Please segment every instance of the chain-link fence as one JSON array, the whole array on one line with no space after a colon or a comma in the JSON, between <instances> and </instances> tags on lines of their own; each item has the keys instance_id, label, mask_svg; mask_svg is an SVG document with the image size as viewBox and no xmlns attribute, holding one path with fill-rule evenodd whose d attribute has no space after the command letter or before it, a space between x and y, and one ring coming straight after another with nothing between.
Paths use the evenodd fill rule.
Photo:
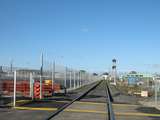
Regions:
<instances>
[{"instance_id":1,"label":"chain-link fence","mask_svg":"<svg viewBox=\"0 0 160 120\"><path fill-rule=\"evenodd\" d=\"M19 100L28 99L28 100L38 98L51 97L55 95L53 94L60 93L66 93L66 91L68 91L73 90L96 81L99 80L99 76L95 76L95 75L84 70L77 70L67 67L53 63L51 64L47 64L43 65L43 70L42 67L38 71L38 69L17 68L2 66L1 65L0 74L0 104L1 106L5 105L9 105L10 106L15 105L15 101ZM35 92L38 91L37 93Z\"/></svg>"},{"instance_id":2,"label":"chain-link fence","mask_svg":"<svg viewBox=\"0 0 160 120\"><path fill-rule=\"evenodd\" d=\"M1 66L0 75L0 105L6 105L11 106L13 104L14 96L14 92L16 89L16 96L17 100L19 100L23 98L23 99L29 97L30 92L30 88L29 84L30 74L29 70L25 69L16 68L12 68L4 66ZM16 77L15 75L13 71L16 71ZM15 85L17 87L14 87L14 83Z\"/></svg>"},{"instance_id":3,"label":"chain-link fence","mask_svg":"<svg viewBox=\"0 0 160 120\"><path fill-rule=\"evenodd\" d=\"M133 72L128 74L127 74L123 76L120 80L117 85L121 91L130 95L137 96L138 101L146 106L158 107L160 110L160 77L158 75L152 74L146 74Z\"/></svg>"},{"instance_id":4,"label":"chain-link fence","mask_svg":"<svg viewBox=\"0 0 160 120\"><path fill-rule=\"evenodd\" d=\"M141 96L144 96L145 98L145 100L141 102L144 104L144 105L152 107L156 107L156 108L160 109L160 76L159 78L156 74L155 76L154 74L153 79L147 79L146 82L145 80L141 86L142 91L141 92ZM145 97L146 96L148 97Z\"/></svg>"}]
</instances>

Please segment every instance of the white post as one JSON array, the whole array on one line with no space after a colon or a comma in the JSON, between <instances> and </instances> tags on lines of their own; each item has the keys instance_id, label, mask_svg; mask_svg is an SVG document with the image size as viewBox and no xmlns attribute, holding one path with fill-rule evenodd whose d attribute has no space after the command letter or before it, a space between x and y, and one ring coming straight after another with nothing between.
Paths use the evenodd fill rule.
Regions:
<instances>
[{"instance_id":1,"label":"white post","mask_svg":"<svg viewBox=\"0 0 160 120\"><path fill-rule=\"evenodd\" d=\"M42 99L42 76L40 74L40 99Z\"/></svg>"},{"instance_id":2,"label":"white post","mask_svg":"<svg viewBox=\"0 0 160 120\"><path fill-rule=\"evenodd\" d=\"M70 88L72 88L72 71L70 71Z\"/></svg>"},{"instance_id":3,"label":"white post","mask_svg":"<svg viewBox=\"0 0 160 120\"><path fill-rule=\"evenodd\" d=\"M32 73L30 73L30 97L32 97L33 87L33 83L32 80L33 82L32 77Z\"/></svg>"},{"instance_id":4,"label":"white post","mask_svg":"<svg viewBox=\"0 0 160 120\"><path fill-rule=\"evenodd\" d=\"M74 90L76 87L76 72L74 70Z\"/></svg>"},{"instance_id":5,"label":"white post","mask_svg":"<svg viewBox=\"0 0 160 120\"><path fill-rule=\"evenodd\" d=\"M14 71L14 93L13 106L14 108L16 105L16 71Z\"/></svg>"},{"instance_id":6,"label":"white post","mask_svg":"<svg viewBox=\"0 0 160 120\"><path fill-rule=\"evenodd\" d=\"M78 74L77 85L78 89L80 87L79 80L80 80L79 71Z\"/></svg>"}]
</instances>

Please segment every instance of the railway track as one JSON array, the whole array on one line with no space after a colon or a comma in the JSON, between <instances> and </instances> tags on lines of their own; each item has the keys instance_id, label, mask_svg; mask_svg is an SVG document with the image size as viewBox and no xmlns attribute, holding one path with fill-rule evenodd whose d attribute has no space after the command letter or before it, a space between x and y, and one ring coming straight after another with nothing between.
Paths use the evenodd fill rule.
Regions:
<instances>
[{"instance_id":1,"label":"railway track","mask_svg":"<svg viewBox=\"0 0 160 120\"><path fill-rule=\"evenodd\" d=\"M80 95L71 101L67 104L61 107L52 114L47 118L44 120L49 120L54 119L57 115L61 113L70 106L77 101L79 101L84 98L90 93L94 91L96 88L97 90L98 85L99 87L102 82L102 81L99 81L99 82L90 87L90 88ZM107 107L106 116L108 116L108 119L106 120L115 120L114 111L113 113L112 105L113 99L111 95L110 89L108 84L106 80L105 82L103 81L105 83L105 89L104 87L105 91L106 95L105 95Z\"/></svg>"},{"instance_id":2,"label":"railway track","mask_svg":"<svg viewBox=\"0 0 160 120\"><path fill-rule=\"evenodd\" d=\"M112 106L113 99L111 95L110 89L108 84L106 81L106 88L105 86L106 94L106 100L108 112L108 120L115 120L115 117Z\"/></svg>"}]
</instances>

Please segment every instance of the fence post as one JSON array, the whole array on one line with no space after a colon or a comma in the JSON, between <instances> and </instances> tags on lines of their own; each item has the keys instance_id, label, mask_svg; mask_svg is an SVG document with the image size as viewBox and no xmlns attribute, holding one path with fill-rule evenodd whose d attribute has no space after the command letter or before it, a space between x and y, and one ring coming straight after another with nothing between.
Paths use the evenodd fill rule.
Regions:
<instances>
[{"instance_id":1,"label":"fence post","mask_svg":"<svg viewBox=\"0 0 160 120\"><path fill-rule=\"evenodd\" d=\"M92 83L93 82L91 74L87 74L89 75L89 79L88 84Z\"/></svg>"},{"instance_id":2,"label":"fence post","mask_svg":"<svg viewBox=\"0 0 160 120\"><path fill-rule=\"evenodd\" d=\"M53 90L53 86L55 79L55 60L52 64L52 88Z\"/></svg>"},{"instance_id":3,"label":"fence post","mask_svg":"<svg viewBox=\"0 0 160 120\"><path fill-rule=\"evenodd\" d=\"M42 76L40 74L40 99L42 99Z\"/></svg>"},{"instance_id":4,"label":"fence post","mask_svg":"<svg viewBox=\"0 0 160 120\"><path fill-rule=\"evenodd\" d=\"M16 76L17 78L16 74L17 74L15 70L14 73L14 94L13 103L13 107L17 106L16 105Z\"/></svg>"},{"instance_id":5,"label":"fence post","mask_svg":"<svg viewBox=\"0 0 160 120\"><path fill-rule=\"evenodd\" d=\"M77 88L79 88L79 72L77 72Z\"/></svg>"},{"instance_id":6,"label":"fence post","mask_svg":"<svg viewBox=\"0 0 160 120\"><path fill-rule=\"evenodd\" d=\"M157 90L158 92L157 87L157 78L154 77L155 87L154 85L155 89L155 106L157 106L157 99L158 101L157 96Z\"/></svg>"},{"instance_id":7,"label":"fence post","mask_svg":"<svg viewBox=\"0 0 160 120\"><path fill-rule=\"evenodd\" d=\"M74 90L76 87L76 71L74 71Z\"/></svg>"},{"instance_id":8,"label":"fence post","mask_svg":"<svg viewBox=\"0 0 160 120\"><path fill-rule=\"evenodd\" d=\"M81 86L83 86L84 74L86 73L81 73Z\"/></svg>"},{"instance_id":9,"label":"fence post","mask_svg":"<svg viewBox=\"0 0 160 120\"><path fill-rule=\"evenodd\" d=\"M79 79L80 77L79 83L81 88L81 72L80 70L79 75L80 76Z\"/></svg>"},{"instance_id":10,"label":"fence post","mask_svg":"<svg viewBox=\"0 0 160 120\"><path fill-rule=\"evenodd\" d=\"M32 97L32 73L30 73L30 97Z\"/></svg>"},{"instance_id":11,"label":"fence post","mask_svg":"<svg viewBox=\"0 0 160 120\"><path fill-rule=\"evenodd\" d=\"M65 73L64 86L66 90L67 88L67 82L66 84L67 80L67 66L65 69Z\"/></svg>"},{"instance_id":12,"label":"fence post","mask_svg":"<svg viewBox=\"0 0 160 120\"><path fill-rule=\"evenodd\" d=\"M72 87L72 71L70 71L70 90Z\"/></svg>"}]
</instances>

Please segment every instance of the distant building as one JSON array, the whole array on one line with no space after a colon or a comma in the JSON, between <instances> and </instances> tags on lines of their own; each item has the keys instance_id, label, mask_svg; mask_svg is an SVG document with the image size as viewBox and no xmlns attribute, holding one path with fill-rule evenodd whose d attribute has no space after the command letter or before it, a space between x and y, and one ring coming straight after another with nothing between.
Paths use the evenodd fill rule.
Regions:
<instances>
[{"instance_id":1,"label":"distant building","mask_svg":"<svg viewBox=\"0 0 160 120\"><path fill-rule=\"evenodd\" d=\"M36 75L40 75L40 70L28 69L19 69L21 70L17 70L17 74L24 74L29 75L31 73Z\"/></svg>"},{"instance_id":2,"label":"distant building","mask_svg":"<svg viewBox=\"0 0 160 120\"><path fill-rule=\"evenodd\" d=\"M110 74L106 72L102 74L102 79L103 79L107 80L109 75Z\"/></svg>"},{"instance_id":3,"label":"distant building","mask_svg":"<svg viewBox=\"0 0 160 120\"><path fill-rule=\"evenodd\" d=\"M137 85L144 84L148 84L149 85L151 80L152 82L153 80L153 76L154 75L150 74L139 73L135 71L131 71L131 72L123 76L122 79L129 85L135 85L139 84Z\"/></svg>"}]
</instances>

